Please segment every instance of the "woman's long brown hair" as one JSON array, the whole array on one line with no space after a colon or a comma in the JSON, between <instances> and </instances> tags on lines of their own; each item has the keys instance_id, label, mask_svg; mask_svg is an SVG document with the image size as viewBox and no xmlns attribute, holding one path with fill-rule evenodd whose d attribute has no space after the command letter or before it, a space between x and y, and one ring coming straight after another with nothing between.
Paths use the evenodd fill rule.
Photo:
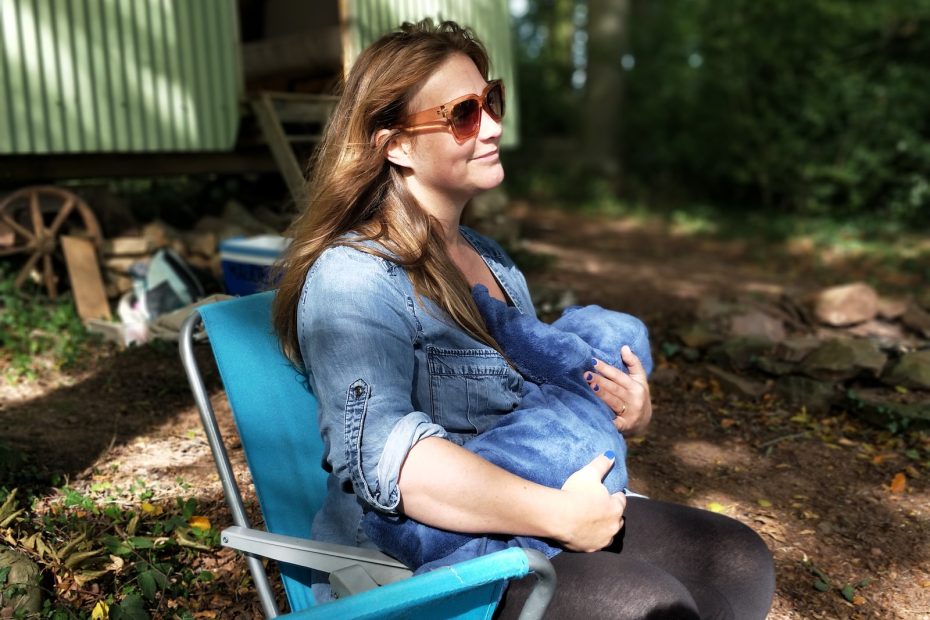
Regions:
<instances>
[{"instance_id":1,"label":"woman's long brown hair","mask_svg":"<svg viewBox=\"0 0 930 620\"><path fill-rule=\"evenodd\" d=\"M386 160L385 153L390 139L375 141L377 131L397 126L407 113L408 103L419 86L448 58L456 53L468 56L487 80L489 63L486 51L470 30L448 21L436 25L429 19L414 24L406 23L397 31L384 36L367 48L355 62L314 159L306 204L287 232L293 241L276 266L278 289L272 310L273 322L284 353L297 364L301 362L297 326L297 308L308 270L324 250L335 245L347 245L398 263L406 269L417 296L430 299L467 333L501 352L486 327L471 296L469 284L448 255L439 222L422 209L403 183L400 168ZM377 240L388 252L361 245L365 240ZM350 240L343 237L350 231L359 236Z\"/></svg>"}]
</instances>

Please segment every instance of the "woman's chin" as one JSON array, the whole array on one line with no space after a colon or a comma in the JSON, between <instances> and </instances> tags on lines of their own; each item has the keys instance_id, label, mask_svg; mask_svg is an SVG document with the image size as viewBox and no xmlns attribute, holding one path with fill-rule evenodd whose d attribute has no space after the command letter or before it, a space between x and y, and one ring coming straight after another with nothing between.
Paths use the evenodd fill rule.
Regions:
<instances>
[{"instance_id":1,"label":"woman's chin","mask_svg":"<svg viewBox=\"0 0 930 620\"><path fill-rule=\"evenodd\" d=\"M495 167L488 171L486 178L484 179L485 183L482 188L483 192L498 187L503 182L505 175L503 167L498 163Z\"/></svg>"}]
</instances>

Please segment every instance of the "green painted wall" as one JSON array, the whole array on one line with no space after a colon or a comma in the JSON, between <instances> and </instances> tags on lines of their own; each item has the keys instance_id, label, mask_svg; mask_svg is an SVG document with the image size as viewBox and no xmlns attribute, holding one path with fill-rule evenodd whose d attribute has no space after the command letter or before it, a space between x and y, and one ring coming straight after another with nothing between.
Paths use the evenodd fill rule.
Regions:
<instances>
[{"instance_id":1,"label":"green painted wall","mask_svg":"<svg viewBox=\"0 0 930 620\"><path fill-rule=\"evenodd\" d=\"M15 154L191 151L232 149L238 129L241 85L238 29L235 0L0 0L0 154Z\"/></svg>"}]
</instances>

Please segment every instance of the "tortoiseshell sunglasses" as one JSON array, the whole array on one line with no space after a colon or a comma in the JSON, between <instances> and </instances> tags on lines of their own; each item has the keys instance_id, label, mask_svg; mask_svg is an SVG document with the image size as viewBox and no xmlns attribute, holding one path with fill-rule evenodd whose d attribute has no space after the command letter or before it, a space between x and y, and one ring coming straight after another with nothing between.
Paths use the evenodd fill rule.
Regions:
<instances>
[{"instance_id":1,"label":"tortoiseshell sunglasses","mask_svg":"<svg viewBox=\"0 0 930 620\"><path fill-rule=\"evenodd\" d=\"M401 127L404 131L441 123L449 125L456 140L462 142L477 135L480 129L482 107L497 123L502 119L505 111L504 98L504 88L502 80L491 80L480 95L471 94L458 98L441 105L418 112L407 117Z\"/></svg>"}]
</instances>

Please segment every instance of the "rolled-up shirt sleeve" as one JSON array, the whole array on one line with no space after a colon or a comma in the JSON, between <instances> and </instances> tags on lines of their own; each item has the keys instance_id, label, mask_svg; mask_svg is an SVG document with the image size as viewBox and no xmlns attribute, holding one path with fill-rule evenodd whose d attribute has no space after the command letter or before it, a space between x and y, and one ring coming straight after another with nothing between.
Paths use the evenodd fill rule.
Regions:
<instances>
[{"instance_id":1,"label":"rolled-up shirt sleeve","mask_svg":"<svg viewBox=\"0 0 930 620\"><path fill-rule=\"evenodd\" d=\"M315 263L307 279L298 311L298 327L302 355L312 387L319 402L318 416L328 465L343 484L350 482L356 494L373 509L395 513L400 500L398 481L401 467L411 447L426 437L446 436L446 431L425 413L414 409L412 402L416 369L415 347L419 336L414 302L400 284L396 268L388 265L381 259L346 248L337 247L327 251Z\"/></svg>"}]
</instances>

